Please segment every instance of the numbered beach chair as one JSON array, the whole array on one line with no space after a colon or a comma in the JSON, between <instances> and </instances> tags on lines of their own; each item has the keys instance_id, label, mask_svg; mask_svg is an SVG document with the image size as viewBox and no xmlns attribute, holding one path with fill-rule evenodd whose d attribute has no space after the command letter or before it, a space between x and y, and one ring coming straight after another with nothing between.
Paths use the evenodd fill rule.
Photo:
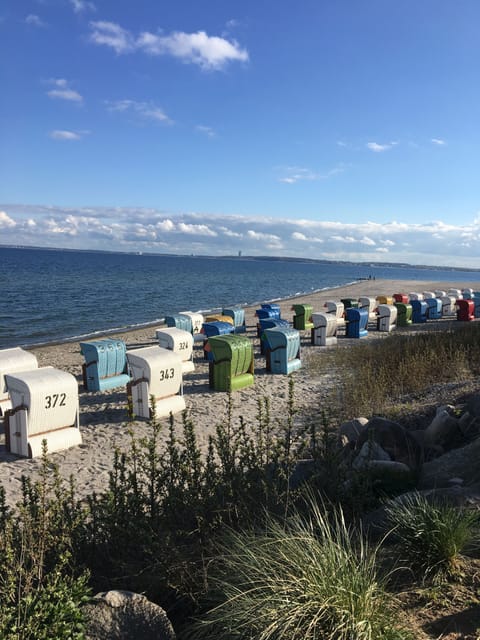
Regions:
<instances>
[{"instance_id":1,"label":"numbered beach chair","mask_svg":"<svg viewBox=\"0 0 480 640\"><path fill-rule=\"evenodd\" d=\"M38 361L34 354L19 347L4 349L0 350L0 416L4 415L5 412L12 407L5 380L5 374L14 374L21 371L26 371L38 368Z\"/></svg>"},{"instance_id":2,"label":"numbered beach chair","mask_svg":"<svg viewBox=\"0 0 480 640\"><path fill-rule=\"evenodd\" d=\"M442 316L456 316L456 307L455 305L456 301L456 297L450 296L445 295L440 298L442 305Z\"/></svg>"},{"instance_id":3,"label":"numbered beach chair","mask_svg":"<svg viewBox=\"0 0 480 640\"><path fill-rule=\"evenodd\" d=\"M346 314L346 338L360 338L368 336L368 313L366 310L351 308L347 308L345 312Z\"/></svg>"},{"instance_id":4,"label":"numbered beach chair","mask_svg":"<svg viewBox=\"0 0 480 640\"><path fill-rule=\"evenodd\" d=\"M212 356L209 365L209 386L216 391L234 391L254 384L254 355L252 341L247 337L233 334L212 336L208 341Z\"/></svg>"},{"instance_id":5,"label":"numbered beach chair","mask_svg":"<svg viewBox=\"0 0 480 640\"><path fill-rule=\"evenodd\" d=\"M397 323L398 310L395 305L379 304L377 310L378 313L377 318L377 330L381 332L391 332L395 327Z\"/></svg>"},{"instance_id":6,"label":"numbered beach chair","mask_svg":"<svg viewBox=\"0 0 480 640\"><path fill-rule=\"evenodd\" d=\"M201 329L204 322L204 317L201 313L188 311L181 311L180 314L181 315L189 316L191 318L192 326L192 333L194 340L194 342L198 341L202 341L205 339L203 334L201 334Z\"/></svg>"},{"instance_id":7,"label":"numbered beach chair","mask_svg":"<svg viewBox=\"0 0 480 640\"><path fill-rule=\"evenodd\" d=\"M457 299L456 303L456 313L458 321L471 321L475 318L474 311L474 304L473 300Z\"/></svg>"},{"instance_id":8,"label":"numbered beach chair","mask_svg":"<svg viewBox=\"0 0 480 640\"><path fill-rule=\"evenodd\" d=\"M151 346L127 351L127 358L131 375L131 381L127 386L127 392L131 396L134 415L145 418L151 417L152 413L151 397L153 396L155 404L155 414L157 418L168 416L170 413L175 414L185 409L185 402L183 394L182 362L180 356L172 351L156 346Z\"/></svg>"},{"instance_id":9,"label":"numbered beach chair","mask_svg":"<svg viewBox=\"0 0 480 640\"><path fill-rule=\"evenodd\" d=\"M264 334L266 345L266 369L273 374L289 374L301 368L300 351L300 334L298 330L292 328L282 327L276 327L265 330Z\"/></svg>"},{"instance_id":10,"label":"numbered beach chair","mask_svg":"<svg viewBox=\"0 0 480 640\"><path fill-rule=\"evenodd\" d=\"M397 326L404 327L408 326L412 324L412 308L411 304L402 303L398 301L395 305L397 309Z\"/></svg>"},{"instance_id":11,"label":"numbered beach chair","mask_svg":"<svg viewBox=\"0 0 480 640\"><path fill-rule=\"evenodd\" d=\"M82 440L79 425L79 410L78 385L74 375L51 367L44 367L26 371L4 375L12 406L5 414L5 441L7 450L19 456L34 458L42 455L42 441L46 440L48 453L51 453L81 444Z\"/></svg>"},{"instance_id":12,"label":"numbered beach chair","mask_svg":"<svg viewBox=\"0 0 480 640\"><path fill-rule=\"evenodd\" d=\"M358 302L358 308L360 309L367 310L369 315L369 321L375 321L376 323L377 315L375 310L377 306L376 298L371 297L359 297Z\"/></svg>"},{"instance_id":13,"label":"numbered beach chair","mask_svg":"<svg viewBox=\"0 0 480 640\"><path fill-rule=\"evenodd\" d=\"M204 359L210 359L209 355L210 351L208 343L208 338L215 336L229 334L234 333L234 327L232 323L226 322L215 321L213 322L204 322L202 326L201 333L205 336L206 340L204 344Z\"/></svg>"},{"instance_id":14,"label":"numbered beach chair","mask_svg":"<svg viewBox=\"0 0 480 640\"><path fill-rule=\"evenodd\" d=\"M314 326L311 331L311 341L312 345L323 346L331 346L337 344L337 318L332 314L317 312L312 314L312 321Z\"/></svg>"},{"instance_id":15,"label":"numbered beach chair","mask_svg":"<svg viewBox=\"0 0 480 640\"><path fill-rule=\"evenodd\" d=\"M305 304L292 304L292 310L296 313L293 317L293 328L299 331L306 330L310 331L313 327L313 323L311 319L312 311L312 306Z\"/></svg>"},{"instance_id":16,"label":"numbered beach chair","mask_svg":"<svg viewBox=\"0 0 480 640\"><path fill-rule=\"evenodd\" d=\"M394 304L399 303L408 304L409 300L409 298L407 294L403 293L394 293L393 296Z\"/></svg>"},{"instance_id":17,"label":"numbered beach chair","mask_svg":"<svg viewBox=\"0 0 480 640\"><path fill-rule=\"evenodd\" d=\"M169 327L156 330L156 336L159 346L174 352L180 357L182 364L182 374L191 373L195 368L193 361L193 349L194 339L191 333L175 327Z\"/></svg>"},{"instance_id":18,"label":"numbered beach chair","mask_svg":"<svg viewBox=\"0 0 480 640\"><path fill-rule=\"evenodd\" d=\"M331 300L325 301L324 308L326 309L326 313L332 314L336 317L337 321L337 327L345 326L345 311L344 304L341 302Z\"/></svg>"},{"instance_id":19,"label":"numbered beach chair","mask_svg":"<svg viewBox=\"0 0 480 640\"><path fill-rule=\"evenodd\" d=\"M412 309L412 323L425 323L427 320L427 312L428 306L426 301L422 300L411 300L410 305L411 303Z\"/></svg>"},{"instance_id":20,"label":"numbered beach chair","mask_svg":"<svg viewBox=\"0 0 480 640\"><path fill-rule=\"evenodd\" d=\"M110 339L80 343L81 352L85 359L85 363L82 366L83 383L86 390L91 391L101 391L124 386L129 382L130 378L127 371L126 346L122 340Z\"/></svg>"},{"instance_id":21,"label":"numbered beach chair","mask_svg":"<svg viewBox=\"0 0 480 640\"><path fill-rule=\"evenodd\" d=\"M245 333L246 331L245 310L242 308L235 307L237 308L227 308L223 309L223 315L232 318L234 327L234 331L236 334L241 333Z\"/></svg>"},{"instance_id":22,"label":"numbered beach chair","mask_svg":"<svg viewBox=\"0 0 480 640\"><path fill-rule=\"evenodd\" d=\"M189 332L193 334L193 326L192 317L188 314L173 314L165 317L165 324L169 327L175 327Z\"/></svg>"},{"instance_id":23,"label":"numbered beach chair","mask_svg":"<svg viewBox=\"0 0 480 640\"><path fill-rule=\"evenodd\" d=\"M442 301L434 296L429 298L425 298L425 303L426 301L428 307L427 310L427 319L442 319Z\"/></svg>"},{"instance_id":24,"label":"numbered beach chair","mask_svg":"<svg viewBox=\"0 0 480 640\"><path fill-rule=\"evenodd\" d=\"M289 328L290 324L287 320L279 318L280 319L272 318L268 318L266 319L261 319L259 323L259 328L258 332L260 340L260 353L265 355L265 344L264 333L265 329L271 328L279 326Z\"/></svg>"}]
</instances>

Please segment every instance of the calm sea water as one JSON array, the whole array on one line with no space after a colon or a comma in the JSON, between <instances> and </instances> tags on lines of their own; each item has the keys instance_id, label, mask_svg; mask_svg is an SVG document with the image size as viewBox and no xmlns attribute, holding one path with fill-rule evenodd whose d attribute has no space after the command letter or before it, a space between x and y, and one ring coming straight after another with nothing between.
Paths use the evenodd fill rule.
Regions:
<instances>
[{"instance_id":1,"label":"calm sea water","mask_svg":"<svg viewBox=\"0 0 480 640\"><path fill-rule=\"evenodd\" d=\"M5 248L0 247L0 348L38 344L66 339L83 337L108 330L139 326L160 321L167 315L183 310L205 311L240 305L252 304L335 287L369 276L389 279L404 278L415 280L480 281L480 272L389 267L305 263L275 260L247 260L194 257L163 256Z\"/></svg>"}]
</instances>

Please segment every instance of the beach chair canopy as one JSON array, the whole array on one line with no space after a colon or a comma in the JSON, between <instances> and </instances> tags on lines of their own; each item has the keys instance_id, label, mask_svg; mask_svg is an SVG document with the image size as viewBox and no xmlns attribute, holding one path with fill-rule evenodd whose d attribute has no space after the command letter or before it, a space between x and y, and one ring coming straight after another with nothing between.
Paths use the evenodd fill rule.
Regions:
<instances>
[{"instance_id":1,"label":"beach chair canopy","mask_svg":"<svg viewBox=\"0 0 480 640\"><path fill-rule=\"evenodd\" d=\"M300 335L298 330L288 327L278 327L269 328L265 330L264 334L266 345L266 359L267 371L277 374L289 374L301 367L300 352Z\"/></svg>"},{"instance_id":2,"label":"beach chair canopy","mask_svg":"<svg viewBox=\"0 0 480 640\"><path fill-rule=\"evenodd\" d=\"M209 345L212 356L209 365L209 381L211 388L220 391L234 391L252 385L254 381L254 363L253 344L248 337L235 334L229 334L209 337Z\"/></svg>"},{"instance_id":3,"label":"beach chair canopy","mask_svg":"<svg viewBox=\"0 0 480 640\"><path fill-rule=\"evenodd\" d=\"M19 347L0 350L0 416L4 414L7 410L11 408L11 403L5 380L5 374L14 374L21 371L26 371L38 368L38 361L34 354Z\"/></svg>"},{"instance_id":4,"label":"beach chair canopy","mask_svg":"<svg viewBox=\"0 0 480 640\"><path fill-rule=\"evenodd\" d=\"M99 391L124 386L129 382L130 378L127 372L126 347L125 343L121 340L115 339L100 340L80 343L80 349L85 361L82 367L83 382L85 387L88 391Z\"/></svg>"},{"instance_id":5,"label":"beach chair canopy","mask_svg":"<svg viewBox=\"0 0 480 640\"><path fill-rule=\"evenodd\" d=\"M160 347L170 350L177 354L180 358L182 362L182 374L194 371L194 364L192 359L193 355L193 349L194 339L191 333L175 327L168 327L156 330L156 336Z\"/></svg>"}]
</instances>

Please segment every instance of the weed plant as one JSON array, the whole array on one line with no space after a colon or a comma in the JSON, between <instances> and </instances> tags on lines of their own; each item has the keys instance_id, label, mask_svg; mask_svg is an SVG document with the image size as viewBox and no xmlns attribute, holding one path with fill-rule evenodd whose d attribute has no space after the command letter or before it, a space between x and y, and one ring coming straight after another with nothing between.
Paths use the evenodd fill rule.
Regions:
<instances>
[{"instance_id":1,"label":"weed plant","mask_svg":"<svg viewBox=\"0 0 480 640\"><path fill-rule=\"evenodd\" d=\"M438 582L450 577L454 577L459 571L461 564L461 554L473 548L478 548L480 515L475 511L458 508L443 502L430 503L420 493L412 492L386 507L387 520L392 530L396 544L396 553L399 564L409 567L416 578L423 581Z\"/></svg>"}]
</instances>

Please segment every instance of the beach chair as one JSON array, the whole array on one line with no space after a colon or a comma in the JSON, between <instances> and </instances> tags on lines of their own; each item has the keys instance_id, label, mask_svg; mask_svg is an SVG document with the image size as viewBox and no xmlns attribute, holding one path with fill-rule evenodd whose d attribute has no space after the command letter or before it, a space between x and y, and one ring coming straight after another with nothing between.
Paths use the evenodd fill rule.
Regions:
<instances>
[{"instance_id":1,"label":"beach chair","mask_svg":"<svg viewBox=\"0 0 480 640\"><path fill-rule=\"evenodd\" d=\"M474 317L476 318L480 318L480 295L475 295L474 300L473 298L474 306Z\"/></svg>"},{"instance_id":2,"label":"beach chair","mask_svg":"<svg viewBox=\"0 0 480 640\"><path fill-rule=\"evenodd\" d=\"M456 308L455 304L456 302L456 298L452 296L445 295L440 298L442 305L442 316L452 316L456 315Z\"/></svg>"},{"instance_id":3,"label":"beach chair","mask_svg":"<svg viewBox=\"0 0 480 640\"><path fill-rule=\"evenodd\" d=\"M396 305L379 304L377 310L378 313L377 318L377 330L381 332L391 332L395 328L397 321L397 317L398 311Z\"/></svg>"},{"instance_id":4,"label":"beach chair","mask_svg":"<svg viewBox=\"0 0 480 640\"><path fill-rule=\"evenodd\" d=\"M424 300L423 299L423 294L416 292L411 292L408 294L409 302L410 303L415 300L420 301Z\"/></svg>"},{"instance_id":5,"label":"beach chair","mask_svg":"<svg viewBox=\"0 0 480 640\"><path fill-rule=\"evenodd\" d=\"M467 299L470 300L474 298L474 290L471 288L464 288L462 291L462 295L463 299Z\"/></svg>"},{"instance_id":6,"label":"beach chair","mask_svg":"<svg viewBox=\"0 0 480 640\"><path fill-rule=\"evenodd\" d=\"M43 367L27 371L5 375L5 381L11 399L12 407L5 414L5 439L6 449L12 453L23 457L34 458L43 454L43 440L46 441L48 454L81 444L82 440L79 425L79 410L78 385L75 377L71 374L52 367Z\"/></svg>"},{"instance_id":7,"label":"beach chair","mask_svg":"<svg viewBox=\"0 0 480 640\"><path fill-rule=\"evenodd\" d=\"M275 312L274 313L276 318L279 319L281 318L281 312L280 305L276 303L262 303L260 308Z\"/></svg>"},{"instance_id":8,"label":"beach chair","mask_svg":"<svg viewBox=\"0 0 480 640\"><path fill-rule=\"evenodd\" d=\"M26 371L38 368L38 361L34 354L19 347L0 350L0 416L4 415L4 413L12 407L11 400L8 393L5 380L5 374L14 374L21 371Z\"/></svg>"},{"instance_id":9,"label":"beach chair","mask_svg":"<svg viewBox=\"0 0 480 640\"><path fill-rule=\"evenodd\" d=\"M101 391L124 386L129 382L130 378L127 371L126 346L123 340L111 339L102 340L80 343L80 350L85 359L85 363L82 366L82 371L83 383L86 390L91 391Z\"/></svg>"},{"instance_id":10,"label":"beach chair","mask_svg":"<svg viewBox=\"0 0 480 640\"><path fill-rule=\"evenodd\" d=\"M208 344L208 339L213 336L223 335L228 334L234 333L234 324L227 322L213 321L215 322L204 322L202 326L201 333L205 336L206 340L204 344L204 359L210 359L209 355L210 351Z\"/></svg>"},{"instance_id":11,"label":"beach chair","mask_svg":"<svg viewBox=\"0 0 480 640\"><path fill-rule=\"evenodd\" d=\"M192 316L188 314L174 314L165 316L165 324L169 327L175 327L189 332L193 334L193 323Z\"/></svg>"},{"instance_id":12,"label":"beach chair","mask_svg":"<svg viewBox=\"0 0 480 640\"><path fill-rule=\"evenodd\" d=\"M265 346L264 333L265 329L280 326L289 328L290 324L287 320L279 318L280 319L272 318L267 318L265 319L261 319L259 323L259 328L257 332L260 340L260 353L263 355L265 352Z\"/></svg>"},{"instance_id":13,"label":"beach chair","mask_svg":"<svg viewBox=\"0 0 480 640\"><path fill-rule=\"evenodd\" d=\"M210 314L205 317L205 321L206 323L213 322L222 322L230 324L234 327L234 320L232 316L219 313L215 314Z\"/></svg>"},{"instance_id":14,"label":"beach chair","mask_svg":"<svg viewBox=\"0 0 480 640\"><path fill-rule=\"evenodd\" d=\"M434 292L436 297L440 299L446 296L446 291L442 290L435 290Z\"/></svg>"},{"instance_id":15,"label":"beach chair","mask_svg":"<svg viewBox=\"0 0 480 640\"><path fill-rule=\"evenodd\" d=\"M191 333L175 327L169 327L156 330L156 336L159 346L172 351L180 357L182 364L182 374L191 373L195 368L193 361L193 349L194 339Z\"/></svg>"},{"instance_id":16,"label":"beach chair","mask_svg":"<svg viewBox=\"0 0 480 640\"><path fill-rule=\"evenodd\" d=\"M324 308L326 309L326 313L335 315L337 322L337 327L345 326L345 314L344 303L331 300L325 301Z\"/></svg>"},{"instance_id":17,"label":"beach chair","mask_svg":"<svg viewBox=\"0 0 480 640\"><path fill-rule=\"evenodd\" d=\"M404 327L408 326L412 324L412 308L411 304L407 304L398 302L395 305L397 309L397 326Z\"/></svg>"},{"instance_id":18,"label":"beach chair","mask_svg":"<svg viewBox=\"0 0 480 640\"><path fill-rule=\"evenodd\" d=\"M438 298L432 297L430 298L426 298L425 301L428 305L427 312L427 319L442 319L442 301Z\"/></svg>"},{"instance_id":19,"label":"beach chair","mask_svg":"<svg viewBox=\"0 0 480 640\"><path fill-rule=\"evenodd\" d=\"M359 303L358 299L352 298L344 298L340 300L343 304L344 305L344 309L351 308L357 308L359 307Z\"/></svg>"},{"instance_id":20,"label":"beach chair","mask_svg":"<svg viewBox=\"0 0 480 640\"><path fill-rule=\"evenodd\" d=\"M347 308L345 312L346 316L346 338L360 338L368 336L368 312L364 309Z\"/></svg>"},{"instance_id":21,"label":"beach chair","mask_svg":"<svg viewBox=\"0 0 480 640\"><path fill-rule=\"evenodd\" d=\"M293 326L297 331L304 330L310 330L313 328L313 324L311 320L312 310L312 306L305 304L295 304L290 308L296 313L293 317Z\"/></svg>"},{"instance_id":22,"label":"beach chair","mask_svg":"<svg viewBox=\"0 0 480 640\"><path fill-rule=\"evenodd\" d=\"M393 297L391 296L380 295L376 297L377 304L381 304L388 305L393 305L394 301Z\"/></svg>"},{"instance_id":23,"label":"beach chair","mask_svg":"<svg viewBox=\"0 0 480 640\"><path fill-rule=\"evenodd\" d=\"M408 304L409 300L409 298L407 294L403 293L395 293L397 294L393 294L393 296L394 304L399 303Z\"/></svg>"},{"instance_id":24,"label":"beach chair","mask_svg":"<svg viewBox=\"0 0 480 640\"><path fill-rule=\"evenodd\" d=\"M234 328L235 334L241 333L245 333L246 331L245 310L242 308L235 307L237 308L225 308L222 312L224 316L232 317Z\"/></svg>"},{"instance_id":25,"label":"beach chair","mask_svg":"<svg viewBox=\"0 0 480 640\"><path fill-rule=\"evenodd\" d=\"M455 297L456 300L464 298L463 297L462 292L460 289L454 288L450 288L449 290L448 288L447 295L450 296Z\"/></svg>"},{"instance_id":26,"label":"beach chair","mask_svg":"<svg viewBox=\"0 0 480 640\"><path fill-rule=\"evenodd\" d=\"M332 314L317 312L312 314L313 327L311 331L311 341L312 345L323 346L331 346L337 344L337 318Z\"/></svg>"},{"instance_id":27,"label":"beach chair","mask_svg":"<svg viewBox=\"0 0 480 640\"><path fill-rule=\"evenodd\" d=\"M425 301L436 297L434 292L432 291L424 291L423 294L423 298Z\"/></svg>"},{"instance_id":28,"label":"beach chair","mask_svg":"<svg viewBox=\"0 0 480 640\"><path fill-rule=\"evenodd\" d=\"M191 318L192 328L192 333L194 340L194 342L198 341L202 341L205 339L201 331L202 326L204 322L204 317L201 313L188 311L181 311L180 314L181 315L189 316Z\"/></svg>"},{"instance_id":29,"label":"beach chair","mask_svg":"<svg viewBox=\"0 0 480 640\"><path fill-rule=\"evenodd\" d=\"M475 309L473 300L457 299L455 304L457 309L456 313L458 321L472 321L475 317L474 313L474 309Z\"/></svg>"},{"instance_id":30,"label":"beach chair","mask_svg":"<svg viewBox=\"0 0 480 640\"><path fill-rule=\"evenodd\" d=\"M377 306L377 303L374 297L359 297L358 302L358 308L363 310L367 310L369 315L369 321L376 321L377 317L377 314L375 310Z\"/></svg>"},{"instance_id":31,"label":"beach chair","mask_svg":"<svg viewBox=\"0 0 480 640\"><path fill-rule=\"evenodd\" d=\"M248 337L235 334L211 336L208 341L212 356L209 365L209 387L217 391L225 391L229 392L244 388L254 383L254 355L252 342Z\"/></svg>"},{"instance_id":32,"label":"beach chair","mask_svg":"<svg viewBox=\"0 0 480 640\"><path fill-rule=\"evenodd\" d=\"M427 320L427 312L428 306L426 301L422 300L413 300L411 299L410 303L412 307L412 323L425 323Z\"/></svg>"},{"instance_id":33,"label":"beach chair","mask_svg":"<svg viewBox=\"0 0 480 640\"><path fill-rule=\"evenodd\" d=\"M266 346L265 352L266 358L266 370L274 374L283 374L287 375L297 370L301 367L300 352L300 334L298 330L288 327L273 327L265 330L264 335Z\"/></svg>"},{"instance_id":34,"label":"beach chair","mask_svg":"<svg viewBox=\"0 0 480 640\"><path fill-rule=\"evenodd\" d=\"M127 351L127 358L132 381L127 384L127 392L131 397L134 416L145 418L151 418L153 408L151 399L153 396L155 407L155 414L156 418L165 417L182 411L186 408L183 393L182 362L180 356L172 351L158 346L152 346Z\"/></svg>"}]
</instances>

